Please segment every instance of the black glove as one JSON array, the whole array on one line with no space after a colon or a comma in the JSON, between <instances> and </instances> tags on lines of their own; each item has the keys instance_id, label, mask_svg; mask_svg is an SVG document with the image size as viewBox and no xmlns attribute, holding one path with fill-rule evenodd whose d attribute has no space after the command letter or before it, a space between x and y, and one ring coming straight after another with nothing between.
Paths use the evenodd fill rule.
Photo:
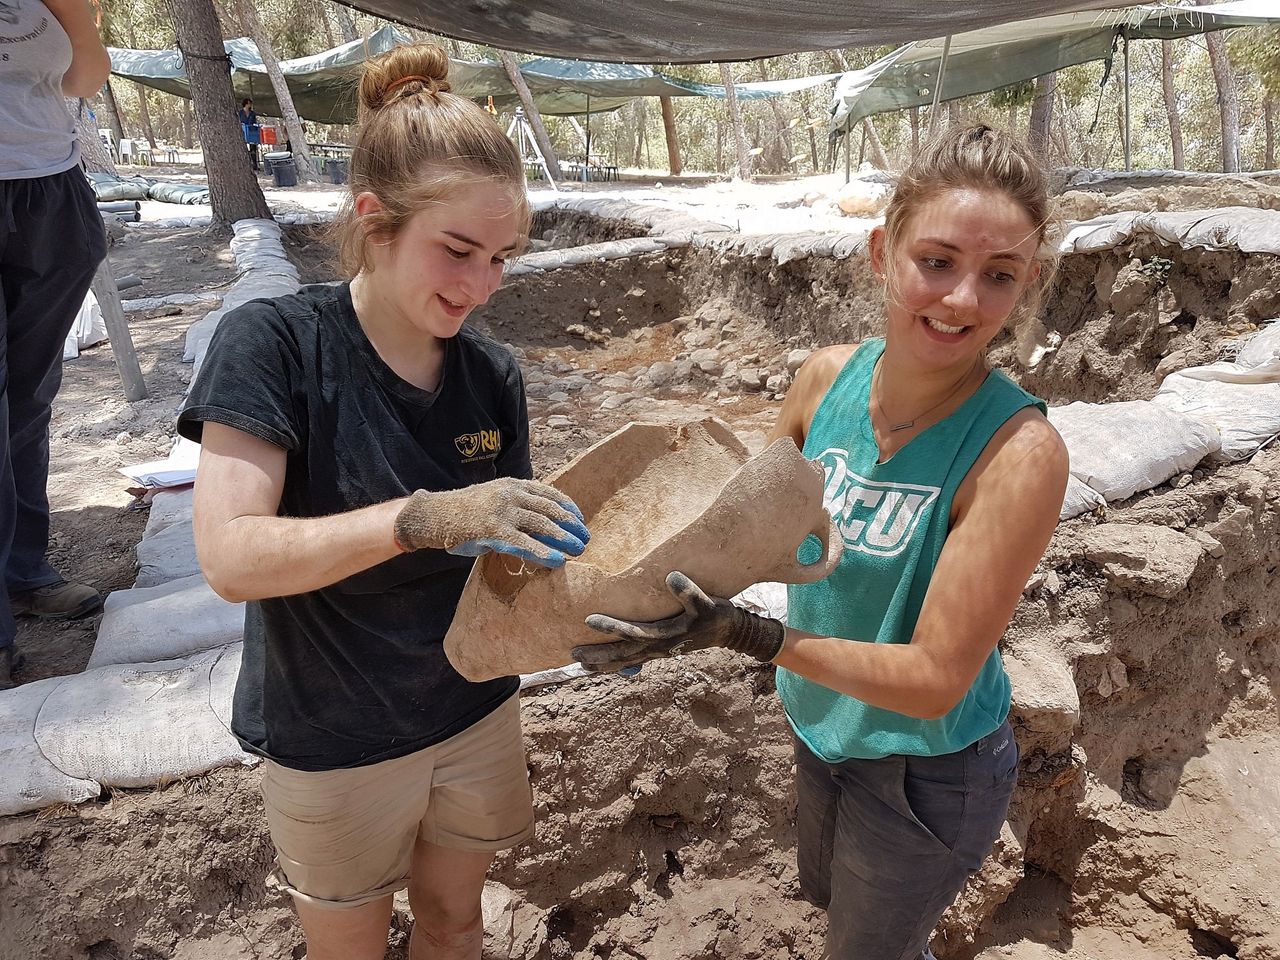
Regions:
<instances>
[{"instance_id":1,"label":"black glove","mask_svg":"<svg viewBox=\"0 0 1280 960\"><path fill-rule=\"evenodd\" d=\"M650 622L632 622L594 613L584 621L590 628L617 638L614 642L578 646L572 649L572 656L591 672L610 672L656 659L718 646L750 655L763 662L770 662L782 651L786 628L780 621L756 615L734 605L729 600L707 596L691 579L679 572L671 572L665 584L684 608L684 612L663 620Z\"/></svg>"}]
</instances>

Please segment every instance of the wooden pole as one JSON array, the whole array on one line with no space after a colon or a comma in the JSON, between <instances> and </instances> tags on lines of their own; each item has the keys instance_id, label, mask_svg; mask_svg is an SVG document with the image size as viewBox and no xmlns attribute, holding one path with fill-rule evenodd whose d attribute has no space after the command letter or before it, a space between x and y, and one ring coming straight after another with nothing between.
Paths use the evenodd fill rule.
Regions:
<instances>
[{"instance_id":1,"label":"wooden pole","mask_svg":"<svg viewBox=\"0 0 1280 960\"><path fill-rule=\"evenodd\" d=\"M682 171L682 163L680 153L677 129L675 123L673 102L670 96L660 96L660 102L669 162L670 176L679 176Z\"/></svg>"},{"instance_id":2,"label":"wooden pole","mask_svg":"<svg viewBox=\"0 0 1280 960\"><path fill-rule=\"evenodd\" d=\"M126 399L132 402L148 398L148 392L141 372L115 280L108 261L105 257L92 278L91 288L100 308L108 334L115 363L123 385Z\"/></svg>"}]
</instances>

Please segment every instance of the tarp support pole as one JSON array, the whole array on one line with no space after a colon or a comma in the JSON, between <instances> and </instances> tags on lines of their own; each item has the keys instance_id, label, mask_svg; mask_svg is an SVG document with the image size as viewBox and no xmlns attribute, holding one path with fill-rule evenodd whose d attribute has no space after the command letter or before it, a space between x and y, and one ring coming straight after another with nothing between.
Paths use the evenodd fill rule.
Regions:
<instances>
[{"instance_id":1,"label":"tarp support pole","mask_svg":"<svg viewBox=\"0 0 1280 960\"><path fill-rule=\"evenodd\" d=\"M931 140L937 131L938 121L938 112L949 59L952 37L949 33L945 38L930 113L930 120L928 134Z\"/></svg>"},{"instance_id":2,"label":"tarp support pole","mask_svg":"<svg viewBox=\"0 0 1280 960\"><path fill-rule=\"evenodd\" d=\"M845 183L848 184L851 179L851 147L852 135L850 131L845 138Z\"/></svg>"},{"instance_id":3,"label":"tarp support pole","mask_svg":"<svg viewBox=\"0 0 1280 960\"><path fill-rule=\"evenodd\" d=\"M586 112L585 143L586 147L582 175L583 182L589 181L589 172L591 161L591 101L589 92L586 96Z\"/></svg>"},{"instance_id":4,"label":"tarp support pole","mask_svg":"<svg viewBox=\"0 0 1280 960\"><path fill-rule=\"evenodd\" d=\"M1124 103L1124 159L1126 171L1132 171L1131 138L1131 111L1130 88L1130 38L1129 29L1126 25L1123 29L1124 53L1124 81L1123 85Z\"/></svg>"}]
</instances>

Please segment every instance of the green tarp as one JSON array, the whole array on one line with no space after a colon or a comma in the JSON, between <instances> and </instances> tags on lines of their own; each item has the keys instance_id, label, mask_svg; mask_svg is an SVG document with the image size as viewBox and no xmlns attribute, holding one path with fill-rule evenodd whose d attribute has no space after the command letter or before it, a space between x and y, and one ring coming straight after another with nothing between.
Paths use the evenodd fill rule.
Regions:
<instances>
[{"instance_id":1,"label":"green tarp","mask_svg":"<svg viewBox=\"0 0 1280 960\"><path fill-rule=\"evenodd\" d=\"M1124 5L1113 0L787 0L514 0L339 0L350 7L428 31L503 49L598 61L660 64L757 59L800 51L898 43L1026 18Z\"/></svg>"},{"instance_id":2,"label":"green tarp","mask_svg":"<svg viewBox=\"0 0 1280 960\"><path fill-rule=\"evenodd\" d=\"M648 66L540 58L520 67L540 111L549 115L576 115L614 110L638 96L725 97L723 86L689 82L661 75ZM370 36L309 57L280 62L300 117L323 123L353 123L356 113L356 84L364 61L412 39L390 24ZM181 52L110 48L113 74L180 96L191 96ZM279 116L281 112L255 44L244 37L226 42L236 99L253 98L256 111L263 116ZM503 67L498 62L451 60L449 76L453 92L479 100L492 96L498 108L510 111L519 101ZM740 98L751 100L785 95L835 79L838 73L791 80L740 84L735 87Z\"/></svg>"},{"instance_id":3,"label":"green tarp","mask_svg":"<svg viewBox=\"0 0 1280 960\"><path fill-rule=\"evenodd\" d=\"M1216 30L1280 22L1280 4L1275 0L1243 0L1203 7L1180 7L1164 4L1135 6L1123 9L1045 17L953 35L939 99L946 100L995 90L1087 61L1111 59L1120 39L1173 39ZM870 115L932 103L945 41L940 38L910 43L899 48L864 69L843 75L837 84L833 100L831 130L837 134L845 132Z\"/></svg>"}]
</instances>

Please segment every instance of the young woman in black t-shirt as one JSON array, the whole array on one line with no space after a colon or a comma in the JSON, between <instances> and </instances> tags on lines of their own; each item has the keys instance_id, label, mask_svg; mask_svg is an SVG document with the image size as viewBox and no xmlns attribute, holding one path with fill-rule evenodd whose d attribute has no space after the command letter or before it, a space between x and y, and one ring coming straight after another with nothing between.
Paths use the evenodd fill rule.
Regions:
<instances>
[{"instance_id":1,"label":"young woman in black t-shirt","mask_svg":"<svg viewBox=\"0 0 1280 960\"><path fill-rule=\"evenodd\" d=\"M576 506L556 490L532 481L523 382L509 351L462 324L498 288L505 259L520 247L530 221L520 155L487 113L448 91L447 57L437 45L398 47L367 65L359 88L361 129L352 160L350 200L335 226L350 284L304 288L297 295L247 304L223 318L179 422L180 432L203 443L195 496L195 544L212 588L229 600L247 602L244 660L235 695L233 730L245 748L264 757L263 792L282 879L296 900L311 960L382 958L395 890L408 886L416 921L410 956L478 960L482 941L481 890L494 853L532 834L532 806L520 733L516 677L469 684L446 661L441 644L475 555L491 549L552 567L581 552L588 537Z\"/></svg>"}]
</instances>

